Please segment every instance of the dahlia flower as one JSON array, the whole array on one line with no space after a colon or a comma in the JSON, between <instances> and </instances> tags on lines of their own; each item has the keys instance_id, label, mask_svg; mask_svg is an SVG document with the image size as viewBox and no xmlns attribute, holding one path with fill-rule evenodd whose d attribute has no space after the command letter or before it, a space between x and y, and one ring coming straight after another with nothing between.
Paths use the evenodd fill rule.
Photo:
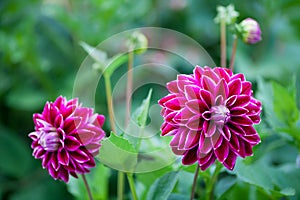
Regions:
<instances>
[{"instance_id":1,"label":"dahlia flower","mask_svg":"<svg viewBox=\"0 0 300 200\"><path fill-rule=\"evenodd\" d=\"M59 179L68 182L69 178L69 174L77 178L77 173L81 174L89 172L89 169L95 166L94 156L99 152L100 145L100 141L105 135L104 131L101 128L104 122L105 118L103 115L94 114L92 108L83 107L78 103L78 99L74 99L67 101L65 97L60 96L53 102L47 102L42 113L41 114L37 113L33 115L33 119L35 126L35 131L29 134L29 136L33 141L31 145L33 152L33 156L37 159L41 159L43 168L46 168L51 176L55 179Z\"/></svg>"},{"instance_id":2,"label":"dahlia flower","mask_svg":"<svg viewBox=\"0 0 300 200\"><path fill-rule=\"evenodd\" d=\"M261 33L262 35L261 30L259 25L258 22L251 18L246 18L239 24L241 31L241 35L244 42L250 44L254 44L262 40Z\"/></svg>"},{"instance_id":3,"label":"dahlia flower","mask_svg":"<svg viewBox=\"0 0 300 200\"><path fill-rule=\"evenodd\" d=\"M182 161L183 165L189 165L198 161L201 170L205 170L217 160L230 170L234 168L237 156L244 157L252 155L252 147L260 143L260 138L253 126L260 122L261 103L253 97L252 86L250 82L246 81L243 74L233 74L231 70L217 67L213 69L206 67L202 68L196 65L192 75L178 75L177 80L167 83L167 88L170 93L158 101L162 108L161 114L164 118L164 122L161 127L162 136L173 136L170 145L174 153L183 156Z\"/></svg>"}]
</instances>

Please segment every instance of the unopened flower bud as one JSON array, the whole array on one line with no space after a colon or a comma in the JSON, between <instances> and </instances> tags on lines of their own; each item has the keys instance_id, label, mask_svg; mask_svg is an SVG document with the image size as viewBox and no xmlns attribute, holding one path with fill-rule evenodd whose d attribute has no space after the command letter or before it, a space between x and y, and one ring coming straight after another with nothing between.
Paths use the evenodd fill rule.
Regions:
<instances>
[{"instance_id":1,"label":"unopened flower bud","mask_svg":"<svg viewBox=\"0 0 300 200\"><path fill-rule=\"evenodd\" d=\"M258 22L251 18L246 18L248 19L245 19L239 24L237 29L240 34L239 34L242 38L243 41L248 44L254 44L262 40L261 33L262 35L261 30L259 25Z\"/></svg>"},{"instance_id":2,"label":"unopened flower bud","mask_svg":"<svg viewBox=\"0 0 300 200\"><path fill-rule=\"evenodd\" d=\"M145 35L139 32L133 32L133 33L129 38L127 42L127 47L128 45L129 50L133 50L136 54L141 54L145 52L148 46L148 41Z\"/></svg>"}]
</instances>

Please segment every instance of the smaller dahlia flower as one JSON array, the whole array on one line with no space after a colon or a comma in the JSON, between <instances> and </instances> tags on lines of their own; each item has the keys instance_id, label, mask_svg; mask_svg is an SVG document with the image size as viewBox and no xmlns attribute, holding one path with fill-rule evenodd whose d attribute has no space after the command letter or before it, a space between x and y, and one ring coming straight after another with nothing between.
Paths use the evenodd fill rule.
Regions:
<instances>
[{"instance_id":1,"label":"smaller dahlia flower","mask_svg":"<svg viewBox=\"0 0 300 200\"><path fill-rule=\"evenodd\" d=\"M168 135L173 137L170 143L171 148L175 154L183 156L182 163L188 165L198 162L201 170L205 170L217 160L230 170L234 168L237 156L244 157L252 155L252 147L260 143L260 138L253 126L260 122L261 103L253 97L252 87L250 82L246 81L243 74L233 74L231 70L219 67L212 69L208 67L203 68L196 66L192 75L178 75L176 80L172 81L167 84L167 88L170 93L158 101L162 108L161 114L164 118L164 122L161 126L162 136Z\"/></svg>"},{"instance_id":2,"label":"smaller dahlia flower","mask_svg":"<svg viewBox=\"0 0 300 200\"><path fill-rule=\"evenodd\" d=\"M95 166L94 156L98 153L101 145L100 141L105 135L104 131L101 128L105 119L104 115L94 114L92 108L83 107L78 103L78 99L74 99L67 101L65 97L60 96L53 102L47 102L42 113L41 114L37 113L33 115L33 119L35 126L35 131L29 134L29 136L33 141L31 145L33 152L33 156L37 159L41 159L43 168L46 168L51 176L55 179L59 179L68 182L70 175L77 178L77 173L82 174L89 172L89 169Z\"/></svg>"},{"instance_id":3,"label":"smaller dahlia flower","mask_svg":"<svg viewBox=\"0 0 300 200\"><path fill-rule=\"evenodd\" d=\"M251 18L246 18L237 26L239 26L241 30L240 30L243 41L248 44L254 44L262 40L261 33L262 35L261 30L259 25L258 22Z\"/></svg>"}]
</instances>

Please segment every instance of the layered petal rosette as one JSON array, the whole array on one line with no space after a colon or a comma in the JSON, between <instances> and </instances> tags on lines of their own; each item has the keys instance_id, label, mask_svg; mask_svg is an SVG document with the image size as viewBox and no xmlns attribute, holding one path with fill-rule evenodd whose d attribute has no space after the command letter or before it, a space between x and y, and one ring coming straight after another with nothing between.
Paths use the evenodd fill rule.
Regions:
<instances>
[{"instance_id":1,"label":"layered petal rosette","mask_svg":"<svg viewBox=\"0 0 300 200\"><path fill-rule=\"evenodd\" d=\"M230 170L234 168L237 156L244 157L253 155L252 147L260 143L260 137L252 125L260 123L261 103L253 97L252 84L245 80L244 74L233 74L231 70L217 67L213 68L196 66L192 75L178 75L177 80L167 83L167 88L170 93L158 101L162 108L161 114L164 118L164 122L161 127L162 136L168 135L173 137L170 144L174 153L183 156L182 163L189 166L197 161L201 169L205 170L217 160Z\"/></svg>"},{"instance_id":2,"label":"layered petal rosette","mask_svg":"<svg viewBox=\"0 0 300 200\"><path fill-rule=\"evenodd\" d=\"M78 103L78 99L73 99L67 102L66 98L60 96L53 102L47 102L42 113L43 114L34 114L33 118L36 130L28 135L33 140L31 146L33 150L33 156L37 159L41 159L43 168L46 168L51 176L55 179L59 179L68 182L69 178L69 174L77 178L77 173L82 174L89 172L89 169L95 166L94 156L99 152L100 145L100 140L105 136L105 132L101 128L105 119L104 115L94 114L92 108L83 107Z\"/></svg>"}]
</instances>

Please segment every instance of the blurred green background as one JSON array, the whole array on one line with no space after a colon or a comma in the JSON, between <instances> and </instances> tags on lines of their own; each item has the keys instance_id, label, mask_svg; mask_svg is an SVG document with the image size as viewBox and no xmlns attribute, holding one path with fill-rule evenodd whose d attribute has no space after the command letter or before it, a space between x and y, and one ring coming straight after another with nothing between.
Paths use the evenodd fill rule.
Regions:
<instances>
[{"instance_id":1,"label":"blurred green background","mask_svg":"<svg viewBox=\"0 0 300 200\"><path fill-rule=\"evenodd\" d=\"M53 101L57 96L62 95L71 99L75 75L86 55L78 41L84 41L90 45L95 46L112 35L129 29L147 26L163 27L178 31L187 35L199 42L208 52L212 57L217 65L219 64L219 27L212 21L216 14L216 6L233 3L240 14L239 20L249 17L255 18L260 24L263 34L263 41L255 45L248 46L240 42L238 46L235 71L246 73L247 78L255 83L259 77L261 81L275 80L284 86L289 85L291 81L291 77L295 77L297 92L300 86L300 55L300 0L255 0L251 1L183 0L87 0L0 0L0 148L0 199L22 200L33 199L74 199L67 189L66 184L54 180L48 175L47 171L42 169L40 160L35 160L31 155L30 141L27 135L33 130L32 114L41 111L47 100ZM287 154L292 155L290 161L294 161L296 152L292 147ZM228 39L229 46L233 41L229 34ZM106 114L106 108L96 110ZM100 102L105 103L104 97ZM298 108L300 103L297 97Z\"/></svg>"}]
</instances>

